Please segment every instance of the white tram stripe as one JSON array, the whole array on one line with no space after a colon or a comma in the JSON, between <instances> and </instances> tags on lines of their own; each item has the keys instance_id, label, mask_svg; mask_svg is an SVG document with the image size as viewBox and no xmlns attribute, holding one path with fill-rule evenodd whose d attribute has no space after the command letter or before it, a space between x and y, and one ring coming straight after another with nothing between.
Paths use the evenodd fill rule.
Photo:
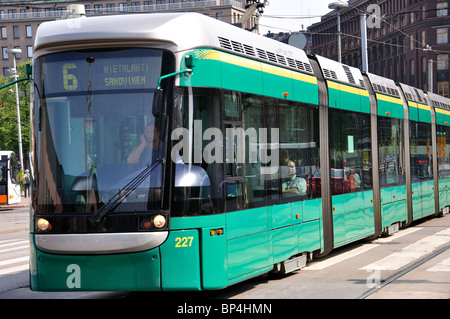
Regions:
<instances>
[{"instance_id":1,"label":"white tram stripe","mask_svg":"<svg viewBox=\"0 0 450 319\"><path fill-rule=\"evenodd\" d=\"M29 260L29 256L24 256L26 257L20 257L6 260L2 261L0 261L0 266L3 266L17 263L21 263L26 261L27 263Z\"/></svg>"},{"instance_id":2,"label":"white tram stripe","mask_svg":"<svg viewBox=\"0 0 450 319\"><path fill-rule=\"evenodd\" d=\"M23 241L20 239L8 239L6 240L1 240L0 242L0 246L5 243L15 242L19 241Z\"/></svg>"},{"instance_id":3,"label":"white tram stripe","mask_svg":"<svg viewBox=\"0 0 450 319\"><path fill-rule=\"evenodd\" d=\"M345 253L340 254L334 257L316 261L301 269L304 270L321 270L328 267L351 258L368 251L384 243L390 242L397 239L401 237L412 233L421 229L423 229L419 227L415 228L410 228L401 230L393 235L388 237L380 238L375 239L371 244L367 244L363 245Z\"/></svg>"},{"instance_id":4,"label":"white tram stripe","mask_svg":"<svg viewBox=\"0 0 450 319\"><path fill-rule=\"evenodd\" d=\"M304 270L321 270L328 267L343 261L347 259L351 258L368 251L374 248L380 246L376 244L366 244L361 246L344 253L342 253L336 256L320 261L314 262L307 266L301 269Z\"/></svg>"},{"instance_id":5,"label":"white tram stripe","mask_svg":"<svg viewBox=\"0 0 450 319\"><path fill-rule=\"evenodd\" d=\"M384 270L396 270L430 253L437 248L442 245L450 242L450 231L446 229L442 231L430 236L421 239L414 243L403 248L401 251L393 253L371 264L365 266L359 269L366 270L371 270L375 269Z\"/></svg>"},{"instance_id":6,"label":"white tram stripe","mask_svg":"<svg viewBox=\"0 0 450 319\"><path fill-rule=\"evenodd\" d=\"M409 228L403 229L398 232L393 234L393 235L386 237L380 237L374 240L374 242L379 243L383 243L390 242L394 240L396 240L401 237L412 233L422 229L424 228L418 227L411 227L413 228Z\"/></svg>"},{"instance_id":7,"label":"white tram stripe","mask_svg":"<svg viewBox=\"0 0 450 319\"><path fill-rule=\"evenodd\" d=\"M30 242L27 240L21 240L19 241L11 242L2 244L1 242L0 244L0 248L6 247L8 246L12 246L22 244L26 244Z\"/></svg>"},{"instance_id":8,"label":"white tram stripe","mask_svg":"<svg viewBox=\"0 0 450 319\"><path fill-rule=\"evenodd\" d=\"M0 270L0 276L3 275L9 274L16 273L20 271L27 270L29 269L29 267L28 263L22 265L11 267L3 269Z\"/></svg>"},{"instance_id":9,"label":"white tram stripe","mask_svg":"<svg viewBox=\"0 0 450 319\"><path fill-rule=\"evenodd\" d=\"M0 250L0 253L11 252L9 251L14 251L22 249L26 249L29 248L29 245L25 245L21 246L5 249Z\"/></svg>"},{"instance_id":10,"label":"white tram stripe","mask_svg":"<svg viewBox=\"0 0 450 319\"><path fill-rule=\"evenodd\" d=\"M450 258L448 258L441 261L441 262L426 270L426 271L439 272L450 272Z\"/></svg>"}]
</instances>

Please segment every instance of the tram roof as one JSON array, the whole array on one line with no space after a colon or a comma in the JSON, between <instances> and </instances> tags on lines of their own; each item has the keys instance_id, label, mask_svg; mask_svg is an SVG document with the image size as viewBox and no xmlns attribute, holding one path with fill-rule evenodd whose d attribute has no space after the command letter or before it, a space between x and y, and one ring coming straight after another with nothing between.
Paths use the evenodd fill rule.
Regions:
<instances>
[{"instance_id":1,"label":"tram roof","mask_svg":"<svg viewBox=\"0 0 450 319\"><path fill-rule=\"evenodd\" d=\"M313 74L312 68L306 53L302 50L286 44L244 30L234 26L198 13L154 13L152 14L136 14L114 15L60 20L42 23L39 27L36 36L34 48L38 50L48 47L74 44L124 42L136 41L159 44L175 52L180 52L196 48L215 48L256 59Z\"/></svg>"},{"instance_id":2,"label":"tram roof","mask_svg":"<svg viewBox=\"0 0 450 319\"><path fill-rule=\"evenodd\" d=\"M450 111L450 99L431 92L427 92L427 94L430 100L433 107L443 109Z\"/></svg>"},{"instance_id":3,"label":"tram roof","mask_svg":"<svg viewBox=\"0 0 450 319\"><path fill-rule=\"evenodd\" d=\"M369 78L372 85L372 87L375 92L384 94L392 96L398 98L400 98L400 94L397 86L393 80L377 75L368 72L367 75Z\"/></svg>"},{"instance_id":4,"label":"tram roof","mask_svg":"<svg viewBox=\"0 0 450 319\"><path fill-rule=\"evenodd\" d=\"M424 92L420 89L411 86L403 83L399 83L404 93L407 100L410 101L423 104L427 104L427 101Z\"/></svg>"}]
</instances>

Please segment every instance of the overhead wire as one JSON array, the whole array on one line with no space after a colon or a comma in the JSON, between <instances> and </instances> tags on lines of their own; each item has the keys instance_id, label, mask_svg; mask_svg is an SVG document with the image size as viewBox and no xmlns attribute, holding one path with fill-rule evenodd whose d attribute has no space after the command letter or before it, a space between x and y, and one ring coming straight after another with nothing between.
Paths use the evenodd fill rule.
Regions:
<instances>
[{"instance_id":1,"label":"overhead wire","mask_svg":"<svg viewBox=\"0 0 450 319\"><path fill-rule=\"evenodd\" d=\"M410 46L400 45L372 39L368 39L369 42L384 44L390 46L394 46L412 50L424 50L431 51L437 54L450 53L450 51L442 50L437 50L430 47L424 46L422 42L414 38L414 35L410 35L405 32L397 27L382 16L373 16L378 20L385 23L392 28L402 34L407 38L414 41L417 45L416 47L410 48ZM304 19L322 17L323 15L312 16L310 15L261 15L260 17L276 19ZM434 11L438 9L429 9L424 11L418 10L407 11L395 14L396 16L401 14L420 13ZM366 11L348 3L342 0L338 0L339 2L348 4L352 9L354 9L362 13L367 13ZM258 24L261 26L283 30L292 32L297 30L282 28L264 24ZM311 32L311 34L324 35L336 35L337 32L332 33L316 32ZM350 37L354 37L360 39L362 38L354 35L346 34L341 32L341 34ZM358 18L358 16L356 16L346 20L347 21Z\"/></svg>"}]
</instances>

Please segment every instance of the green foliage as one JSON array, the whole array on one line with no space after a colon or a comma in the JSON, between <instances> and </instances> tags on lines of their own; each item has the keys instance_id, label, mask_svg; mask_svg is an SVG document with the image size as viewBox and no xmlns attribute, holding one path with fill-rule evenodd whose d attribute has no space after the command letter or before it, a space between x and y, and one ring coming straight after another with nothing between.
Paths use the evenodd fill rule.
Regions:
<instances>
[{"instance_id":1,"label":"green foliage","mask_svg":"<svg viewBox=\"0 0 450 319\"><path fill-rule=\"evenodd\" d=\"M15 91L15 84L1 90L0 91L0 150L11 150L19 155L18 129L17 126L17 113ZM21 128L23 155L31 152L30 145L30 139L31 135L30 126L30 82L28 81L18 82L20 112ZM19 73L19 78L26 78L25 69L25 62L19 62L17 68ZM8 83L14 81L14 79L8 77L0 76L0 86Z\"/></svg>"}]
</instances>

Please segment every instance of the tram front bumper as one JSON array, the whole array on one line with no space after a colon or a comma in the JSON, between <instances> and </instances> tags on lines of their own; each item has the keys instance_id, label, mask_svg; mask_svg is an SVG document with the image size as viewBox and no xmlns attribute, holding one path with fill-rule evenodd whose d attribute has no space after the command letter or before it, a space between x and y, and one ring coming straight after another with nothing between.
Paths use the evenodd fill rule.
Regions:
<instances>
[{"instance_id":1,"label":"tram front bumper","mask_svg":"<svg viewBox=\"0 0 450 319\"><path fill-rule=\"evenodd\" d=\"M96 255L73 255L51 254L38 250L33 239L30 260L30 286L32 290L40 291L161 291L160 249L156 248L142 252Z\"/></svg>"}]
</instances>

